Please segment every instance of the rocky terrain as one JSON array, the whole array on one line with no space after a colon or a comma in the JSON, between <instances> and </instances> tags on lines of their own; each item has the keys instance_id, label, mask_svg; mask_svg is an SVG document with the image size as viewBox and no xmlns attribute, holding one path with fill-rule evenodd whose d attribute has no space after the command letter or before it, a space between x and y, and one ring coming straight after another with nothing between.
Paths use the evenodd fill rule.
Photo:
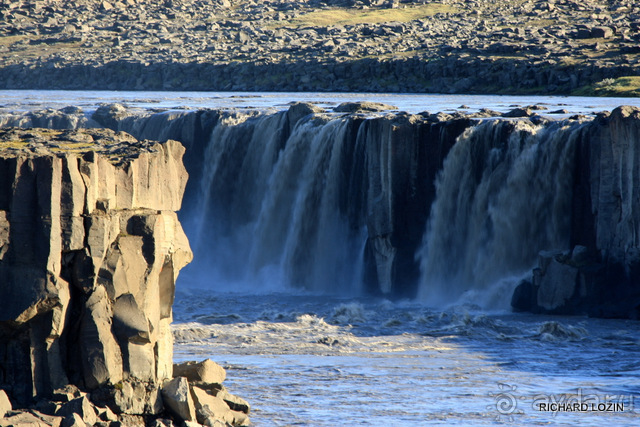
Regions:
<instances>
[{"instance_id":1,"label":"rocky terrain","mask_svg":"<svg viewBox=\"0 0 640 427\"><path fill-rule=\"evenodd\" d=\"M224 370L210 361L184 366L173 366L172 309L177 274L192 258L191 249L177 217L188 176L182 161L185 149L178 141L156 142L137 140L127 133L101 129L74 131L11 128L0 130L0 298L3 302L0 328L0 425L63 425L142 426L156 418L167 419L155 425L172 425L171 419L206 423L247 424L248 405L223 389Z\"/></svg>"},{"instance_id":2,"label":"rocky terrain","mask_svg":"<svg viewBox=\"0 0 640 427\"><path fill-rule=\"evenodd\" d=\"M632 0L609 1L601 0L512 0L497 2L481 0L443 0L439 2L384 0L311 0L295 1L191 0L57 1L0 0L0 88L163 90L207 90L376 91L485 93L583 93L637 95L640 33L640 6ZM629 77L622 82L615 79Z\"/></svg>"}]
</instances>

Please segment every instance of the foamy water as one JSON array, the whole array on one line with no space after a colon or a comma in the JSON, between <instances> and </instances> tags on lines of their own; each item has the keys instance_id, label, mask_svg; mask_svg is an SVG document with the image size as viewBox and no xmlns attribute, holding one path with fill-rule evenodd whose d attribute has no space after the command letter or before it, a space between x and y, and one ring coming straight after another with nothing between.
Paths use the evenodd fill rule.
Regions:
<instances>
[{"instance_id":1,"label":"foamy water","mask_svg":"<svg viewBox=\"0 0 640 427\"><path fill-rule=\"evenodd\" d=\"M228 369L227 387L252 403L252 420L257 426L285 425L335 426L340 424L361 425L442 424L473 425L493 425L499 423L573 425L634 425L640 412L640 342L637 322L631 321L484 312L471 305L454 305L445 310L435 310L413 302L366 298L350 299L326 296L284 293L258 295L221 293L183 286L175 298L175 360L211 358ZM554 403L573 408L576 403L586 404L584 412L551 412L538 409ZM613 403L609 408L617 411L598 411L598 403Z\"/></svg>"}]
</instances>

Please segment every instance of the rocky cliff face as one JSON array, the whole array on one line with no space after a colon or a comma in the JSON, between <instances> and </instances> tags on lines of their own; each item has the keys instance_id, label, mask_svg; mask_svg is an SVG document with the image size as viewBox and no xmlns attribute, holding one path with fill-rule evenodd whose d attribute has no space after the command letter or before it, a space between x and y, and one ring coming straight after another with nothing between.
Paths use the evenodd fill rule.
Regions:
<instances>
[{"instance_id":1,"label":"rocky cliff face","mask_svg":"<svg viewBox=\"0 0 640 427\"><path fill-rule=\"evenodd\" d=\"M170 329L175 283L178 273L192 258L189 244L175 213L180 207L188 175L182 163L184 148L175 140L161 144L137 140L129 135L102 129L71 131L9 129L0 131L0 300L4 303L0 319L0 385L18 405L27 405L35 398L51 396L53 390L71 383L94 392L124 413L155 413L162 409L158 386L165 379L172 377L172 337ZM145 393L133 393L139 388Z\"/></svg>"},{"instance_id":2,"label":"rocky cliff face","mask_svg":"<svg viewBox=\"0 0 640 427\"><path fill-rule=\"evenodd\" d=\"M438 285L456 295L469 289L482 293L487 283L537 267L514 293L512 304L517 310L638 318L640 271L638 265L637 146L640 140L639 110L625 106L594 118L578 117L556 122L537 115L535 109L515 110L503 118L481 123L472 116L448 116L443 114L365 113L355 104L343 114L331 113L305 103L275 114L229 112L212 110L136 114L118 105L103 106L89 119L75 112L28 113L0 118L6 125L52 121L65 126L105 126L143 138L178 139L188 147L184 158L191 177L182 219L195 236L206 236L203 257L215 252L216 243L236 254L226 262L206 263L208 267L221 264L229 271L239 258L241 274L270 265L284 266L283 277L293 285L326 291L338 281L361 273L360 285L372 292L398 296L429 295ZM436 284L422 264L439 257L438 268L455 273L464 264L465 280ZM437 198L451 200L453 210L440 206L437 226L441 239L424 240ZM490 280L478 281L478 271L490 272ZM449 185L438 184L438 176L447 173ZM251 228L251 235L234 232ZM444 171L457 163L458 171Z\"/></svg>"},{"instance_id":3,"label":"rocky cliff face","mask_svg":"<svg viewBox=\"0 0 640 427\"><path fill-rule=\"evenodd\" d=\"M632 107L619 107L610 114L601 114L584 128L579 136L575 165L575 179L572 196L572 212L571 249L567 251L542 252L531 279L522 283L516 290L512 304L518 309L549 313L585 313L599 317L619 317L640 318L640 239L638 235L640 216L640 203L637 195L640 183L640 109Z\"/></svg>"}]
</instances>

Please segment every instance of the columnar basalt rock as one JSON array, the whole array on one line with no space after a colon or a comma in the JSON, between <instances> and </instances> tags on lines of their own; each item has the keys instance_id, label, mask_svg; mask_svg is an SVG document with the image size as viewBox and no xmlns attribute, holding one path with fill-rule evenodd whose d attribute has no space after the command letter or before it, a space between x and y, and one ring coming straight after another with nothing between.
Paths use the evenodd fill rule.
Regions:
<instances>
[{"instance_id":1,"label":"columnar basalt rock","mask_svg":"<svg viewBox=\"0 0 640 427\"><path fill-rule=\"evenodd\" d=\"M640 318L640 240L637 233L640 214L640 202L637 196L640 165L640 109L623 105L608 113L602 113L584 128L579 141L576 162L572 206L571 251L542 252L531 279L520 284L514 294L512 305L517 309L544 313L587 314L598 317Z\"/></svg>"},{"instance_id":2,"label":"columnar basalt rock","mask_svg":"<svg viewBox=\"0 0 640 427\"><path fill-rule=\"evenodd\" d=\"M336 208L352 230L366 230L358 247L364 259L363 280L369 291L400 296L415 296L421 271L415 256L423 245L423 238L437 191L436 178L446 164L451 149L482 125L475 119L493 117L502 124L486 135L498 146L504 146L524 128L509 125L517 122L536 131L522 133L522 137L550 133L557 146L571 145L570 154L551 157L568 163L567 183L561 180L563 202L561 244L535 244L531 238L521 239L522 247L526 246L526 265L519 265L518 274L538 263L530 276L513 294L514 309L550 313L581 314L603 317L640 317L640 252L637 235L639 206L637 197L638 143L640 139L640 110L632 107L621 107L594 117L578 116L555 121L551 116L562 112L545 112L537 105L502 114L484 109L474 114L453 114L360 113L359 104L345 106L347 113L329 113L311 104L296 104L287 111L274 114L226 112L222 110L203 110L188 112L135 112L112 105L103 105L90 120L73 110L5 115L0 118L0 124L22 125L56 118L58 124L101 125L128 132L139 138L178 139L189 148L184 160L192 177L190 203L182 211L183 219L207 214L197 208L202 190L201 181L206 178L205 155L213 145L227 137L218 132L223 128L233 136L216 152L229 151L224 171L209 198L225 208L232 196L254 194L242 186L250 181L228 178L243 168L245 151L234 151L239 147L248 147L253 134L275 135L273 145L279 150L292 144L291 136L296 132L308 139L342 120L343 161ZM103 271L111 271L121 258L131 260L138 247L146 248L139 234L131 233L133 237L125 239L98 260L107 260ZM147 330L128 326L115 328L117 339L128 338L135 354L137 340L145 339ZM125 296L117 303L118 311L136 312L126 289L105 287L108 295ZM292 265L300 279L309 276L307 266L318 264L318 257L299 257ZM485 167L485 156L474 152L472 158L480 179ZM98 217L81 223L90 230L105 230ZM0 243L8 241L9 228L0 225ZM15 344L12 351L29 346L24 334ZM253 154L263 147L263 140L252 146ZM309 132L304 135L299 124L309 124ZM539 178L551 180L550 175L537 172ZM78 269L74 272L79 278L88 276ZM81 234L66 230L70 238ZM7 213L0 209L0 218L7 218ZM503 223L514 220L508 214ZM510 212L507 207L496 216Z\"/></svg>"},{"instance_id":3,"label":"columnar basalt rock","mask_svg":"<svg viewBox=\"0 0 640 427\"><path fill-rule=\"evenodd\" d=\"M96 391L96 396L123 393L136 387L146 390L139 405L111 400L115 411L143 414L161 411L160 389L164 380L172 377L172 337L170 329L175 283L178 273L192 258L189 244L175 213L180 207L188 175L182 163L184 147L174 140L163 143L139 141L127 134L104 129L71 131L5 129L0 132L0 298L3 302L0 325L0 387L8 392L11 401L19 407L31 404L34 399L51 396L54 390L72 383L85 390Z\"/></svg>"}]
</instances>

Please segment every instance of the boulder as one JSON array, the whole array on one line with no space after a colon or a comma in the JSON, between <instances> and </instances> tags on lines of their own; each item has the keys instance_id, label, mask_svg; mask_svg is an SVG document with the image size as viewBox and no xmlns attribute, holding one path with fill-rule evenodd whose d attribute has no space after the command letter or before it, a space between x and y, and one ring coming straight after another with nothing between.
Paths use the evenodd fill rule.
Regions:
<instances>
[{"instance_id":1,"label":"boulder","mask_svg":"<svg viewBox=\"0 0 640 427\"><path fill-rule=\"evenodd\" d=\"M549 312L559 312L569 301L574 295L578 283L579 275L578 269L570 265L558 261L554 256L549 259L542 262L548 264L544 270L538 269L534 271L534 286L538 288L537 299L537 305Z\"/></svg>"},{"instance_id":2,"label":"boulder","mask_svg":"<svg viewBox=\"0 0 640 427\"><path fill-rule=\"evenodd\" d=\"M6 414L12 410L12 406L10 401L5 391L0 389L0 419L4 417Z\"/></svg>"},{"instance_id":3,"label":"boulder","mask_svg":"<svg viewBox=\"0 0 640 427\"><path fill-rule=\"evenodd\" d=\"M215 395L225 401L230 408L235 411L242 412L249 415L250 409L250 404L245 400L228 392L224 387L221 391Z\"/></svg>"},{"instance_id":4,"label":"boulder","mask_svg":"<svg viewBox=\"0 0 640 427\"><path fill-rule=\"evenodd\" d=\"M87 424L80 415L76 413L72 413L72 414L68 416L62 421L61 426L62 427L85 427L88 425ZM95 424L95 423L91 424L88 424L91 426Z\"/></svg>"},{"instance_id":5,"label":"boulder","mask_svg":"<svg viewBox=\"0 0 640 427\"><path fill-rule=\"evenodd\" d=\"M173 377L186 377L191 382L199 382L211 384L220 384L224 382L226 375L224 368L209 359L199 362L192 361L180 363L173 366Z\"/></svg>"},{"instance_id":6,"label":"boulder","mask_svg":"<svg viewBox=\"0 0 640 427\"><path fill-rule=\"evenodd\" d=\"M391 110L397 110L398 108L394 106L382 103L367 101L362 101L358 102L345 102L340 104L334 108L334 112L352 113L361 112L377 112Z\"/></svg>"},{"instance_id":7,"label":"boulder","mask_svg":"<svg viewBox=\"0 0 640 427\"><path fill-rule=\"evenodd\" d=\"M65 420L79 418L81 422L90 425L94 425L98 420L95 408L86 396L84 396L70 401L61 406L61 407L56 413L57 416L64 417ZM69 424L72 425L80 425L78 424Z\"/></svg>"},{"instance_id":8,"label":"boulder","mask_svg":"<svg viewBox=\"0 0 640 427\"><path fill-rule=\"evenodd\" d=\"M312 114L318 114L326 111L322 108L317 106L311 103L301 102L296 102L291 104L291 105L287 111L287 118L289 122L289 128L290 132L291 132L299 120Z\"/></svg>"},{"instance_id":9,"label":"boulder","mask_svg":"<svg viewBox=\"0 0 640 427\"><path fill-rule=\"evenodd\" d=\"M532 109L528 107L522 108L518 107L511 110L501 115L503 116L501 117L510 118L530 117L533 113Z\"/></svg>"},{"instance_id":10,"label":"boulder","mask_svg":"<svg viewBox=\"0 0 640 427\"><path fill-rule=\"evenodd\" d=\"M197 419L199 423L209 426L216 425L216 423L225 423L229 425L240 426L249 425L249 419L245 413L232 410L222 398L209 394L204 390L196 386L192 386L191 390L196 409Z\"/></svg>"},{"instance_id":11,"label":"boulder","mask_svg":"<svg viewBox=\"0 0 640 427\"><path fill-rule=\"evenodd\" d=\"M165 406L175 414L180 419L184 421L196 421L196 415L194 403L190 390L187 378L183 377L177 377L167 382L166 382L162 389L162 395Z\"/></svg>"},{"instance_id":12,"label":"boulder","mask_svg":"<svg viewBox=\"0 0 640 427\"><path fill-rule=\"evenodd\" d=\"M599 27L594 27L591 29L590 36L593 38L609 38L613 36L614 32L612 28L604 26L597 26Z\"/></svg>"}]
</instances>

